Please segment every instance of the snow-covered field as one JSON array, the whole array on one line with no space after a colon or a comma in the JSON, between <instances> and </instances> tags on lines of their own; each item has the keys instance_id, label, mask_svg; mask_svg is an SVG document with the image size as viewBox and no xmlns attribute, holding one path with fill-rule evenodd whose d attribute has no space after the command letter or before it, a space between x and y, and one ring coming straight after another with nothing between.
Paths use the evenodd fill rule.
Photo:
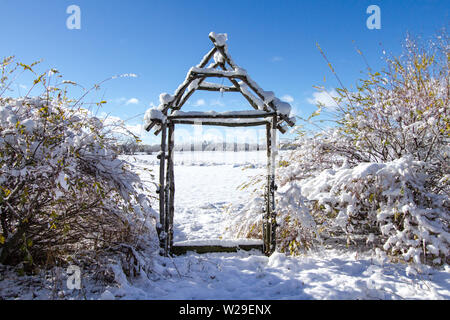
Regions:
<instances>
[{"instance_id":1,"label":"snow-covered field","mask_svg":"<svg viewBox=\"0 0 450 320\"><path fill-rule=\"evenodd\" d=\"M128 281L120 268L112 266L115 278L120 286L109 287L99 286L88 281L84 282L89 292L83 296L68 295L69 290L55 292L50 285L42 289L38 281L2 271L0 281L0 296L9 299L50 299L54 298L103 299L313 299L450 299L450 269L447 265L443 270L429 269L418 272L408 265L392 263L378 253L322 248L303 256L291 257L277 252L268 258L258 251L230 253L188 254L171 258L155 257L153 273ZM207 152L199 154L185 153L175 153L176 202L174 225L175 241L195 241L218 240L227 226L227 214L236 214L249 199L251 189L238 190L238 186L250 177L265 173L265 151L257 152ZM127 156L129 161L137 165L140 173L153 189L150 174L158 175L156 155ZM231 240L226 237L220 241ZM154 170L149 172L143 168Z\"/></svg>"},{"instance_id":2,"label":"snow-covered field","mask_svg":"<svg viewBox=\"0 0 450 320\"><path fill-rule=\"evenodd\" d=\"M184 152L176 153L174 157L175 191L174 236L174 241L223 239L227 221L227 216L239 210L249 199L251 188L240 190L239 186L253 176L266 173L265 165L266 157L264 150L260 152L252 151L250 152ZM128 157L129 161L142 168L152 169L158 180L159 168L156 155L138 155ZM142 169L141 174L146 174Z\"/></svg>"}]
</instances>

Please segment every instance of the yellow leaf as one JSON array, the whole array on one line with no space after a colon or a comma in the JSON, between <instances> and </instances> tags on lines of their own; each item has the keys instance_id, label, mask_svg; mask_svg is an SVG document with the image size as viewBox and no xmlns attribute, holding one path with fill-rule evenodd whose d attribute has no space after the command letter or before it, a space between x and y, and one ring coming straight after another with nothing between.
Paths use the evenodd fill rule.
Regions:
<instances>
[{"instance_id":1,"label":"yellow leaf","mask_svg":"<svg viewBox=\"0 0 450 320\"><path fill-rule=\"evenodd\" d=\"M19 63L20 66L23 67L24 70L28 70L32 71L31 67L22 63Z\"/></svg>"},{"instance_id":2,"label":"yellow leaf","mask_svg":"<svg viewBox=\"0 0 450 320\"><path fill-rule=\"evenodd\" d=\"M3 190L5 194L6 198L11 192L12 191L6 188L3 188Z\"/></svg>"}]
</instances>

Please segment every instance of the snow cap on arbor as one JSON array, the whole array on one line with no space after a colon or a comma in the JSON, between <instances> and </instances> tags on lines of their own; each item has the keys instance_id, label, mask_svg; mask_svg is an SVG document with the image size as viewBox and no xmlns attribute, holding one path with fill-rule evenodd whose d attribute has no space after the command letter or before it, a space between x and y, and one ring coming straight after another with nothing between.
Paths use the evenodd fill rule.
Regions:
<instances>
[{"instance_id":1,"label":"snow cap on arbor","mask_svg":"<svg viewBox=\"0 0 450 320\"><path fill-rule=\"evenodd\" d=\"M147 111L144 118L146 131L150 131L152 127L156 126L155 135L160 132L158 123L178 109L179 111L196 90L202 90L226 92L240 92L254 109L264 111L269 114L276 113L278 117L277 129L285 134L287 126L292 127L295 125L295 118L290 117L292 108L289 103L282 101L275 96L274 92L263 90L256 82L251 79L246 70L235 64L228 52L227 44L228 36L226 33L220 33L210 32L209 37L214 46L203 58L197 66L190 68L185 79L175 91L173 95L166 93L162 93L159 98L160 104L157 109L162 115L155 111ZM208 78L226 78L231 82L232 86L227 86L214 83L209 83L205 81Z\"/></svg>"},{"instance_id":2,"label":"snow cap on arbor","mask_svg":"<svg viewBox=\"0 0 450 320\"><path fill-rule=\"evenodd\" d=\"M226 33L217 34L214 32L210 32L209 37L213 39L214 39L215 44L222 47L226 45L226 41L228 40L228 37Z\"/></svg>"},{"instance_id":3,"label":"snow cap on arbor","mask_svg":"<svg viewBox=\"0 0 450 320\"><path fill-rule=\"evenodd\" d=\"M166 117L158 108L154 107L152 108L147 110L144 117L145 122L156 121L160 122L164 122L166 121Z\"/></svg>"},{"instance_id":4,"label":"snow cap on arbor","mask_svg":"<svg viewBox=\"0 0 450 320\"><path fill-rule=\"evenodd\" d=\"M170 103L170 102L174 100L172 99L175 98L171 95L167 93L161 93L159 97L160 103L162 105Z\"/></svg>"}]
</instances>

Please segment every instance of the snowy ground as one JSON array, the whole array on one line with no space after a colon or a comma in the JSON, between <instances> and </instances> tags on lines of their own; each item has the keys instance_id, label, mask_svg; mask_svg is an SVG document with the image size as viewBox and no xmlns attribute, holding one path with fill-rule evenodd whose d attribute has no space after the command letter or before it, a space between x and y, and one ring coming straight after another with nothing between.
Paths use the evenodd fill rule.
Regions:
<instances>
[{"instance_id":1,"label":"snowy ground","mask_svg":"<svg viewBox=\"0 0 450 320\"><path fill-rule=\"evenodd\" d=\"M442 270L431 269L418 272L407 265L390 263L385 257L369 252L323 248L304 256L288 257L280 253L275 253L269 258L257 251L232 253L188 254L172 258L157 257L154 263L154 272L131 281L127 280L120 268L113 267L114 275L120 287L106 287L86 282L89 291L83 295L69 294L68 290L56 291L49 281L41 283L34 278L22 277L0 268L0 298L13 299L44 299L67 298L84 299L265 299L269 300L278 299L450 299L450 270L448 266ZM176 202L174 225L175 241L201 241L220 238L227 223L226 215L239 210L248 200L250 190L237 190L238 186L248 178L265 172L265 152L218 153L209 152L199 155L177 153L175 158ZM140 167L152 170L157 175L157 160L155 155L140 155L127 158ZM139 170L151 187L150 172ZM62 284L66 280L61 274Z\"/></svg>"},{"instance_id":2,"label":"snowy ground","mask_svg":"<svg viewBox=\"0 0 450 320\"><path fill-rule=\"evenodd\" d=\"M250 152L224 152L176 153L174 158L175 192L174 235L174 242L189 240L223 239L227 221L226 216L240 210L249 198L250 188L242 190L238 187L252 176L261 175L266 172L265 165L266 158L265 151L258 152L252 151ZM129 157L129 160L142 168L152 169L158 179L158 161L154 155Z\"/></svg>"},{"instance_id":3,"label":"snowy ground","mask_svg":"<svg viewBox=\"0 0 450 320\"><path fill-rule=\"evenodd\" d=\"M113 292L118 297L125 299L450 299L450 268L440 271L435 270L419 273L405 265L389 263L383 256L376 257L374 253L361 253L331 249L324 249L304 256L287 258L284 254L276 253L269 258L256 251L251 252L198 254L194 253L172 258L160 259L156 264L159 273L150 281L142 279L132 285L125 283L123 288ZM259 152L209 152L199 154L179 153L175 155L176 203L174 223L175 241L207 239L216 239L221 237L226 224L227 207L238 211L248 200L251 189L238 190L238 186L248 178L265 172L265 151ZM137 163L156 168L157 162L155 156L137 156Z\"/></svg>"},{"instance_id":4,"label":"snowy ground","mask_svg":"<svg viewBox=\"0 0 450 320\"><path fill-rule=\"evenodd\" d=\"M444 271L433 270L425 275L406 275L406 266L397 264L385 263L368 255L358 256L353 252L346 252L334 250L326 250L299 257L288 257L280 253L275 253L269 258L256 251L250 252L197 254L193 253L165 260L165 266L160 265L160 277L154 281L142 280L137 282L132 286L125 284L124 288L114 293L124 299L264 299L268 300L285 299L450 299L450 290L449 267Z\"/></svg>"}]
</instances>

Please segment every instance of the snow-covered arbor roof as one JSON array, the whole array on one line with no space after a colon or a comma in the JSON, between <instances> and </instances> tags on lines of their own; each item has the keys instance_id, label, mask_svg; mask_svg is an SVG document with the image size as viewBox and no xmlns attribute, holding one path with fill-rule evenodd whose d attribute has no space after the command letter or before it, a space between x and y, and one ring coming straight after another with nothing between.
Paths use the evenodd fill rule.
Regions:
<instances>
[{"instance_id":1,"label":"snow-covered arbor roof","mask_svg":"<svg viewBox=\"0 0 450 320\"><path fill-rule=\"evenodd\" d=\"M287 126L294 126L296 118L290 117L291 107L289 103L282 101L271 91L265 91L254 81L250 77L245 70L235 63L228 52L227 43L227 34L218 34L211 32L209 37L214 46L203 58L199 64L189 70L185 79L175 91L173 95L166 93L160 94L160 106L147 110L144 118L145 122L145 128L148 132L154 127L156 136L161 130L161 125L168 117L176 119L181 123L196 123L201 122L207 124L228 125L233 126L255 125L259 123L257 118L276 114L278 121L276 126L282 133L286 132ZM240 92L249 103L257 112L244 112L240 111L223 113L202 113L198 112L194 114L178 112L196 90L228 92ZM207 82L206 78L226 78L231 82L231 86ZM180 120L182 114L184 120Z\"/></svg>"}]
</instances>

